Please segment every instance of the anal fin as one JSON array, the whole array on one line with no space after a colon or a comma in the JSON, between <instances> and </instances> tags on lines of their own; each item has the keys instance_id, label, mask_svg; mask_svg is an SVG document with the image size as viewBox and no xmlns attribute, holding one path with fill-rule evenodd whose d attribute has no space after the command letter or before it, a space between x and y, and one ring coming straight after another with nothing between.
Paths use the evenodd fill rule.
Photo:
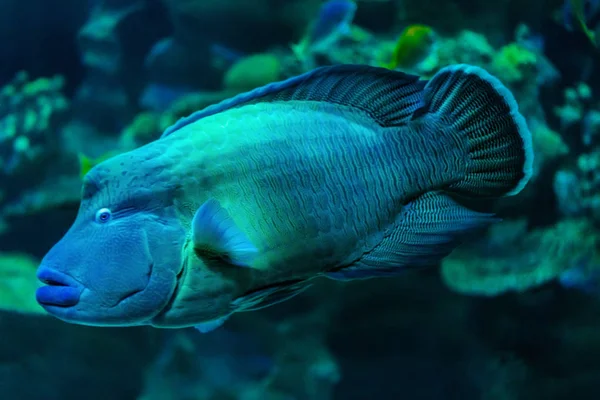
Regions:
<instances>
[{"instance_id":1,"label":"anal fin","mask_svg":"<svg viewBox=\"0 0 600 400\"><path fill-rule=\"evenodd\" d=\"M350 266L325 273L328 278L339 280L364 279L377 277L398 275L408 268L431 266L436 264L452 252L466 235L483 228L499 220L491 214L477 212L461 205L449 196L440 192L429 192L419 197L407 205L399 216L395 224L376 247L362 256L357 262Z\"/></svg>"}]
</instances>

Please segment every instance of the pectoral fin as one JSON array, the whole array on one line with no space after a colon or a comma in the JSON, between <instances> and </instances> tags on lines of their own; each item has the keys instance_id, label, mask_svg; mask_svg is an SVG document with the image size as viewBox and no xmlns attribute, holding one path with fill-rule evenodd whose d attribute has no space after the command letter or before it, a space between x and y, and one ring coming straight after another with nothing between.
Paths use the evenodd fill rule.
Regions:
<instances>
[{"instance_id":1,"label":"pectoral fin","mask_svg":"<svg viewBox=\"0 0 600 400\"><path fill-rule=\"evenodd\" d=\"M251 267L258 253L257 248L251 243L249 239L237 226L227 211L215 199L210 199L203 204L195 213L192 223L192 238L196 252L201 255L219 258L230 264L241 267Z\"/></svg>"}]
</instances>

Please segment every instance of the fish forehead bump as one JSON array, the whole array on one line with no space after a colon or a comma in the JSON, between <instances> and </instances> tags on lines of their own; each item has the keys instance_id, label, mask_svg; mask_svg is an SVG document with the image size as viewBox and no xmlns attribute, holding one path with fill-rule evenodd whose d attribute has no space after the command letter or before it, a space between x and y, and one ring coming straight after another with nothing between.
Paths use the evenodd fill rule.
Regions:
<instances>
[{"instance_id":1,"label":"fish forehead bump","mask_svg":"<svg viewBox=\"0 0 600 400\"><path fill-rule=\"evenodd\" d=\"M95 186L99 188L124 189L128 190L137 189L168 188L175 186L171 168L175 158L167 145L160 140L131 151L120 154L97 165L87 174L84 180L84 184Z\"/></svg>"}]
</instances>

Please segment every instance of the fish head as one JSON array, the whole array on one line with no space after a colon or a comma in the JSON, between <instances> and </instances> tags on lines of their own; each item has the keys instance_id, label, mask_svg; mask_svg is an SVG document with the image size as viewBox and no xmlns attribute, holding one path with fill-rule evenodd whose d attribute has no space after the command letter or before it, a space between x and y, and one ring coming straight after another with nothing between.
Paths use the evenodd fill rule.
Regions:
<instances>
[{"instance_id":1,"label":"fish head","mask_svg":"<svg viewBox=\"0 0 600 400\"><path fill-rule=\"evenodd\" d=\"M36 293L37 300L46 311L58 318L71 323L99 326L120 326L145 325L167 305L177 285L177 276L181 269L181 250L186 234L179 222L170 197L170 192L164 183L166 171L155 161L146 156L140 158L140 154L135 154L143 148L120 155L96 165L84 178L80 208L73 224L61 240L51 248L39 266L37 276L45 284Z\"/></svg>"}]
</instances>

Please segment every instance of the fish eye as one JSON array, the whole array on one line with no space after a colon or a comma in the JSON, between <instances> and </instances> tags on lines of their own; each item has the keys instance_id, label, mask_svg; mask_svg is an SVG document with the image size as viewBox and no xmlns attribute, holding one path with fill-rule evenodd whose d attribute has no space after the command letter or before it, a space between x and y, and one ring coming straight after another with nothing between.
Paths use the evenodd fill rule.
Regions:
<instances>
[{"instance_id":1,"label":"fish eye","mask_svg":"<svg viewBox=\"0 0 600 400\"><path fill-rule=\"evenodd\" d=\"M96 213L95 217L95 221L98 223L104 223L108 222L111 218L112 214L110 209L106 208L100 208Z\"/></svg>"}]
</instances>

